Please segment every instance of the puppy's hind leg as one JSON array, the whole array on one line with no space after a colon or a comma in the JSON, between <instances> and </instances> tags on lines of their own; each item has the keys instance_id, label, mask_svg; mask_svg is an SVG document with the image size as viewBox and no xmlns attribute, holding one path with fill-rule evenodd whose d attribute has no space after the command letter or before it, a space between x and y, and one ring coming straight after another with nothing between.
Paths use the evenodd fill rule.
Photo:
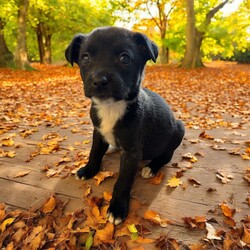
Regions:
<instances>
[{"instance_id":1,"label":"puppy's hind leg","mask_svg":"<svg viewBox=\"0 0 250 250\"><path fill-rule=\"evenodd\" d=\"M175 132L174 132L169 145L165 153L153 159L147 166L142 169L141 176L144 178L150 178L156 175L160 168L166 164L171 161L173 155L175 150L180 144L183 138L185 131L184 126L182 122L178 120L176 123Z\"/></svg>"}]
</instances>

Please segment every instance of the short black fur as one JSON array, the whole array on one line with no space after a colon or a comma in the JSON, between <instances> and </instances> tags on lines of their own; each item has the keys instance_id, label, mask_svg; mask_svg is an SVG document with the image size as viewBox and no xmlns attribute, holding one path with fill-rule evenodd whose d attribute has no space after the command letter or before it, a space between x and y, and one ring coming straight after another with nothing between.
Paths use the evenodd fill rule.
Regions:
<instances>
[{"instance_id":1,"label":"short black fur","mask_svg":"<svg viewBox=\"0 0 250 250\"><path fill-rule=\"evenodd\" d=\"M120 28L106 27L97 29L87 35L79 34L75 36L65 53L67 59L71 64L78 63L84 84L85 95L92 100L90 115L94 126L93 141L88 163L85 167L80 168L77 173L78 178L88 179L97 174L100 169L102 159L111 142L121 149L120 172L114 188L113 195L109 209L110 221L117 224L126 218L129 208L130 192L140 160L144 159L151 160L143 175L147 178L155 175L160 168L170 161L176 148L180 145L184 135L184 127L182 122L175 119L169 107L163 98L157 94L147 89L140 87L146 62L151 59L155 62L158 55L157 46L143 34ZM110 123L105 117L106 112L110 117ZM117 114L110 113L108 112L117 112ZM113 128L111 125L113 119Z\"/></svg>"}]
</instances>

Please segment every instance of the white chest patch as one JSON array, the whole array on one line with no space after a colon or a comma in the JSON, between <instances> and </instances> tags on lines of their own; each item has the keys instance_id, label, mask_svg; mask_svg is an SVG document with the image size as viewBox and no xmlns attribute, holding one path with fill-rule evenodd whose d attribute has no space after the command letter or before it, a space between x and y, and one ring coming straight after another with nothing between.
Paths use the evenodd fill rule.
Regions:
<instances>
[{"instance_id":1,"label":"white chest patch","mask_svg":"<svg viewBox=\"0 0 250 250\"><path fill-rule=\"evenodd\" d=\"M104 101L94 98L92 100L95 104L95 106L97 110L97 114L101 122L100 126L99 131L103 136L107 142L113 146L116 146L113 130L115 125L119 119L121 119L124 115L126 111L127 105L127 104L124 100L119 101L115 101L111 98L107 100Z\"/></svg>"}]
</instances>

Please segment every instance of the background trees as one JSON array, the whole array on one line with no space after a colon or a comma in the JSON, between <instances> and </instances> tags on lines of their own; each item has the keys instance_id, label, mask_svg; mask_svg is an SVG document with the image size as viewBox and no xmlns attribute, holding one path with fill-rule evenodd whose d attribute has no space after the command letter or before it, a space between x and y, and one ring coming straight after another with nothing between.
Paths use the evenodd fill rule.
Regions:
<instances>
[{"instance_id":1,"label":"background trees","mask_svg":"<svg viewBox=\"0 0 250 250\"><path fill-rule=\"evenodd\" d=\"M244 61L249 61L250 25L250 8L248 0L197 0L189 1L177 0L103 0L78 0L74 1L68 0L0 0L0 67L14 66L26 69L29 62L36 61L43 63L51 63L64 59L64 50L74 34L80 32L88 32L98 26L115 25L131 28L135 30L144 32L160 46L160 63L181 62L183 66L188 67L202 66L204 60L219 59L228 59L233 60L240 57L245 56ZM228 12L231 2L241 2L233 11ZM187 23L188 11L191 6L192 21ZM188 26L191 33L186 33ZM188 53L188 47L192 49ZM193 7L188 4L193 3Z\"/></svg>"}]
</instances>

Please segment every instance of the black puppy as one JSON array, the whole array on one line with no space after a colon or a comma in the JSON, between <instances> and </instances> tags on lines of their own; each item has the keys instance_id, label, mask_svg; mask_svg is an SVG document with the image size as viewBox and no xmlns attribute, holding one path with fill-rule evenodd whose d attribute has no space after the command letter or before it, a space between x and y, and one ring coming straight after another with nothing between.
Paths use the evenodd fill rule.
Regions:
<instances>
[{"instance_id":1,"label":"black puppy","mask_svg":"<svg viewBox=\"0 0 250 250\"><path fill-rule=\"evenodd\" d=\"M71 64L77 63L80 68L81 76L84 83L85 94L92 102L90 114L94 127L92 147L87 165L78 170L77 177L81 179L88 179L96 175L100 169L102 159L109 146L112 145L121 149L120 172L113 191L113 195L108 211L109 221L117 225L126 218L128 212L131 188L141 159L152 160L142 171L142 177L147 178L154 176L161 167L170 161L175 150L180 144L184 135L184 127L182 122L175 119L164 99L157 94L140 86L142 81L144 68L147 61L151 59L155 62L158 55L158 50L156 44L150 40L143 34L116 27L97 28L89 34L79 34L75 36L65 52L66 58Z\"/></svg>"}]
</instances>

